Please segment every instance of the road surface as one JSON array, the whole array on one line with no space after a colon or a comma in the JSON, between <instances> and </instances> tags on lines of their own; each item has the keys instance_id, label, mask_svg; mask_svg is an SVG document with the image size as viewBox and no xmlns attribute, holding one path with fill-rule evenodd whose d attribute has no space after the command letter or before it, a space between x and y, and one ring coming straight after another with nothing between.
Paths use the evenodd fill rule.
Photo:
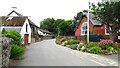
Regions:
<instances>
[{"instance_id":1,"label":"road surface","mask_svg":"<svg viewBox=\"0 0 120 68\"><path fill-rule=\"evenodd\" d=\"M24 60L20 60L16 65L17 66L118 66L118 55L108 55L110 56L103 55L99 55L87 53L75 50L73 50L69 48L55 44L55 39L50 39L52 40L45 40L35 43L33 43L28 46L27 45L26 52L23 57L24 57Z\"/></svg>"}]
</instances>

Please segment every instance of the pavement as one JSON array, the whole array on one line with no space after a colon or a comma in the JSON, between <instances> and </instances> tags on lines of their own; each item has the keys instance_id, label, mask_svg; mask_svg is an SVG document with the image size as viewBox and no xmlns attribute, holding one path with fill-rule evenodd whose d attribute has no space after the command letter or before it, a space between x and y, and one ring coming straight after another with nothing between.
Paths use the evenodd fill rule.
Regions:
<instances>
[{"instance_id":1,"label":"pavement","mask_svg":"<svg viewBox=\"0 0 120 68\"><path fill-rule=\"evenodd\" d=\"M75 50L73 50L69 48L56 44L55 43L55 39L51 39L49 40L45 40L35 43L33 43L28 46L27 45L26 51L23 57L24 57L24 60L19 60L19 62L14 66L118 66L118 56L117 54L111 55L94 54L87 53Z\"/></svg>"}]
</instances>

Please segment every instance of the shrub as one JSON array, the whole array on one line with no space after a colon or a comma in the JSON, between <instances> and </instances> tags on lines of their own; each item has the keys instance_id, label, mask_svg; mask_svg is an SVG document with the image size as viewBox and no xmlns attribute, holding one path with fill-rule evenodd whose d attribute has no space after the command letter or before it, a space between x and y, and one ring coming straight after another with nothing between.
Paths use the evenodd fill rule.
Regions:
<instances>
[{"instance_id":1,"label":"shrub","mask_svg":"<svg viewBox=\"0 0 120 68\"><path fill-rule=\"evenodd\" d=\"M7 31L3 28L2 32L0 33L5 34L7 34L9 32Z\"/></svg>"},{"instance_id":2,"label":"shrub","mask_svg":"<svg viewBox=\"0 0 120 68\"><path fill-rule=\"evenodd\" d=\"M64 43L63 41L61 45L69 45L69 42L68 41L64 41Z\"/></svg>"},{"instance_id":3,"label":"shrub","mask_svg":"<svg viewBox=\"0 0 120 68\"><path fill-rule=\"evenodd\" d=\"M56 39L55 43L58 44L60 44L61 46L62 42L58 39L59 40Z\"/></svg>"},{"instance_id":4,"label":"shrub","mask_svg":"<svg viewBox=\"0 0 120 68\"><path fill-rule=\"evenodd\" d=\"M70 40L62 42L62 45L67 45L78 44L80 42L78 40L74 40L70 39Z\"/></svg>"},{"instance_id":5,"label":"shrub","mask_svg":"<svg viewBox=\"0 0 120 68\"><path fill-rule=\"evenodd\" d=\"M60 40L61 42L66 40L66 38L61 38Z\"/></svg>"},{"instance_id":6,"label":"shrub","mask_svg":"<svg viewBox=\"0 0 120 68\"><path fill-rule=\"evenodd\" d=\"M105 44L114 43L114 41L110 40L105 39L107 40L101 39L100 38L100 43L98 44Z\"/></svg>"},{"instance_id":7,"label":"shrub","mask_svg":"<svg viewBox=\"0 0 120 68\"><path fill-rule=\"evenodd\" d=\"M55 43L58 44L60 44L61 46L62 43L59 38L56 38L56 39Z\"/></svg>"},{"instance_id":8,"label":"shrub","mask_svg":"<svg viewBox=\"0 0 120 68\"><path fill-rule=\"evenodd\" d=\"M95 43L93 42L89 42L91 43L86 46L88 48L96 46L99 46Z\"/></svg>"},{"instance_id":9,"label":"shrub","mask_svg":"<svg viewBox=\"0 0 120 68\"><path fill-rule=\"evenodd\" d=\"M111 53L118 53L117 49L115 49L112 47L107 47L107 49L105 49Z\"/></svg>"},{"instance_id":10,"label":"shrub","mask_svg":"<svg viewBox=\"0 0 120 68\"><path fill-rule=\"evenodd\" d=\"M63 36L57 36L55 37L59 39L64 38Z\"/></svg>"},{"instance_id":11,"label":"shrub","mask_svg":"<svg viewBox=\"0 0 120 68\"><path fill-rule=\"evenodd\" d=\"M88 48L88 52L96 54L101 53L103 53L102 50L103 49L98 46L93 46L95 47Z\"/></svg>"},{"instance_id":12,"label":"shrub","mask_svg":"<svg viewBox=\"0 0 120 68\"><path fill-rule=\"evenodd\" d=\"M6 34L5 35L13 39L14 40L14 44L18 44L17 45L21 44L21 36L18 32L14 31L11 30L11 31Z\"/></svg>"},{"instance_id":13,"label":"shrub","mask_svg":"<svg viewBox=\"0 0 120 68\"><path fill-rule=\"evenodd\" d=\"M6 31L4 28L1 33L6 35L6 36L11 38L15 41L13 43L18 45L21 44L21 35L17 32L12 30L10 31Z\"/></svg>"},{"instance_id":14,"label":"shrub","mask_svg":"<svg viewBox=\"0 0 120 68\"><path fill-rule=\"evenodd\" d=\"M86 45L85 44L81 44L77 46L77 50L82 51L86 51Z\"/></svg>"},{"instance_id":15,"label":"shrub","mask_svg":"<svg viewBox=\"0 0 120 68\"><path fill-rule=\"evenodd\" d=\"M23 47L13 44L12 46L10 59L21 59L25 51L23 48Z\"/></svg>"},{"instance_id":16,"label":"shrub","mask_svg":"<svg viewBox=\"0 0 120 68\"><path fill-rule=\"evenodd\" d=\"M102 39L101 40L98 44L103 50L106 50L106 48L111 47L113 47L114 42L111 40L109 40L105 39L107 40Z\"/></svg>"}]
</instances>

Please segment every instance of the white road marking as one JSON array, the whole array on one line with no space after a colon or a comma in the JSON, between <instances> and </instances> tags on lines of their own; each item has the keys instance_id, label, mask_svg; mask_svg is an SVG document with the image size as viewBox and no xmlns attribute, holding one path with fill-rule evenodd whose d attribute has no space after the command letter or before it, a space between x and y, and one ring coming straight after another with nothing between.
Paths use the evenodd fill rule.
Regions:
<instances>
[{"instance_id":1,"label":"white road marking","mask_svg":"<svg viewBox=\"0 0 120 68\"><path fill-rule=\"evenodd\" d=\"M106 65L101 63L91 59L89 60L95 63L99 64L103 66L108 66Z\"/></svg>"}]
</instances>

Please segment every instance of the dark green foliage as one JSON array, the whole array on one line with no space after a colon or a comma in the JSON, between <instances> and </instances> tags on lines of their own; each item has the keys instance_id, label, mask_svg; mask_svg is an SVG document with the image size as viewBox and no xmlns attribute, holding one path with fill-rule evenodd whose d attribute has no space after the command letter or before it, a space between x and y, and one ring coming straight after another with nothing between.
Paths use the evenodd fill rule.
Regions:
<instances>
[{"instance_id":1,"label":"dark green foliage","mask_svg":"<svg viewBox=\"0 0 120 68\"><path fill-rule=\"evenodd\" d=\"M82 12L78 12L74 17L73 21L74 25L73 27L75 28L76 24L80 22L79 21L82 17Z\"/></svg>"},{"instance_id":2,"label":"dark green foliage","mask_svg":"<svg viewBox=\"0 0 120 68\"><path fill-rule=\"evenodd\" d=\"M102 35L98 34L94 35L90 35L90 42L100 42L100 39L104 39L104 37Z\"/></svg>"},{"instance_id":3,"label":"dark green foliage","mask_svg":"<svg viewBox=\"0 0 120 68\"><path fill-rule=\"evenodd\" d=\"M81 44L77 46L77 50L79 50L80 51L82 47L86 47L85 44Z\"/></svg>"},{"instance_id":4,"label":"dark green foliage","mask_svg":"<svg viewBox=\"0 0 120 68\"><path fill-rule=\"evenodd\" d=\"M119 10L120 6L120 1L118 2L106 2L98 3L97 5L93 4L92 5L91 10L95 16L94 18L100 21L102 21L100 22L106 25L106 29L107 29L110 35L110 40L113 40L114 42L114 35L115 37L114 33L116 33L120 28L120 8Z\"/></svg>"},{"instance_id":5,"label":"dark green foliage","mask_svg":"<svg viewBox=\"0 0 120 68\"><path fill-rule=\"evenodd\" d=\"M2 31L2 34L4 34L8 37L13 39L14 40L13 43L11 50L10 60L11 59L22 59L22 57L25 51L22 46L17 46L21 44L21 36L18 32L14 31L10 30L12 31L6 31L4 28Z\"/></svg>"},{"instance_id":6,"label":"dark green foliage","mask_svg":"<svg viewBox=\"0 0 120 68\"><path fill-rule=\"evenodd\" d=\"M44 20L40 22L40 29L48 30L49 31L56 35L63 35L64 36L69 35L73 35L74 34L73 29L74 31L72 21L70 20L59 19L55 20L54 18L46 18L48 19L44 19Z\"/></svg>"},{"instance_id":7,"label":"dark green foliage","mask_svg":"<svg viewBox=\"0 0 120 68\"><path fill-rule=\"evenodd\" d=\"M8 37L12 38L14 40L13 44L17 44L17 45L21 44L21 35L17 32L12 30L10 31L6 31L4 28L2 31L2 34L4 34Z\"/></svg>"},{"instance_id":8,"label":"dark green foliage","mask_svg":"<svg viewBox=\"0 0 120 68\"><path fill-rule=\"evenodd\" d=\"M13 46L12 44L11 54L10 59L21 59L25 51L22 47L23 46L19 46L14 44Z\"/></svg>"},{"instance_id":9,"label":"dark green foliage","mask_svg":"<svg viewBox=\"0 0 120 68\"><path fill-rule=\"evenodd\" d=\"M21 44L21 36L18 32L14 31L11 31L9 32L5 35L13 39L14 40L14 44L19 44L17 45Z\"/></svg>"},{"instance_id":10,"label":"dark green foliage","mask_svg":"<svg viewBox=\"0 0 120 68\"><path fill-rule=\"evenodd\" d=\"M3 28L2 32L0 33L5 34L7 34L9 32L7 31Z\"/></svg>"}]
</instances>

